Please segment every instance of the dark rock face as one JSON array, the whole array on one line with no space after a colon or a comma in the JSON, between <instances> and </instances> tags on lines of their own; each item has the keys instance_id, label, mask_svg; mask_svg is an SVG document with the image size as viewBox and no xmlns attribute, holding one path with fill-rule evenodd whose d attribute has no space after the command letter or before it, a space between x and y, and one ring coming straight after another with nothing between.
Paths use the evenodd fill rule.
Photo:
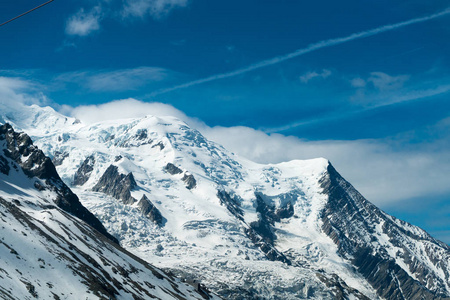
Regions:
<instances>
[{"instance_id":1,"label":"dark rock face","mask_svg":"<svg viewBox=\"0 0 450 300\"><path fill-rule=\"evenodd\" d=\"M267 237L260 235L262 234L253 228L258 228L258 226L266 226L259 224L252 224L255 223L260 223L260 221L252 222L249 227L245 228L244 230L246 234L250 239L254 245L262 251L269 260L274 261L280 261L288 265L292 264L290 260L282 253L275 248L271 242L267 240Z\"/></svg>"},{"instance_id":2,"label":"dark rock face","mask_svg":"<svg viewBox=\"0 0 450 300\"><path fill-rule=\"evenodd\" d=\"M178 167L171 163L167 163L167 164L164 168L164 170L168 172L168 173L172 175L181 174L183 171L179 168Z\"/></svg>"},{"instance_id":3,"label":"dark rock face","mask_svg":"<svg viewBox=\"0 0 450 300\"><path fill-rule=\"evenodd\" d=\"M148 137L148 133L147 129L138 129L135 135L129 136L126 140L120 139L119 138L116 142L115 140L115 146L127 148L132 147L136 147L138 146L151 144L153 143L152 139ZM116 139L116 135L112 135L108 137L107 141L110 141Z\"/></svg>"},{"instance_id":4,"label":"dark rock face","mask_svg":"<svg viewBox=\"0 0 450 300\"><path fill-rule=\"evenodd\" d=\"M149 218L151 220L159 225L163 225L168 221L164 218L160 212L153 204L144 194L141 200L137 204L142 214Z\"/></svg>"},{"instance_id":5,"label":"dark rock face","mask_svg":"<svg viewBox=\"0 0 450 300\"><path fill-rule=\"evenodd\" d=\"M257 247L259 247L266 255L271 260L276 260L291 264L290 260L273 246L276 239L274 228L275 222L280 222L282 218L288 218L293 216L294 212L291 202L287 203L286 207L276 208L275 206L267 204L263 199L265 196L259 193L255 193L256 201L256 210L258 213L258 220L249 224L250 228L246 230L246 233Z\"/></svg>"},{"instance_id":6,"label":"dark rock face","mask_svg":"<svg viewBox=\"0 0 450 300\"><path fill-rule=\"evenodd\" d=\"M9 175L10 167L7 160L4 156L0 155L0 172L6 175Z\"/></svg>"},{"instance_id":7,"label":"dark rock face","mask_svg":"<svg viewBox=\"0 0 450 300\"><path fill-rule=\"evenodd\" d=\"M110 165L104 173L97 184L93 187L93 191L100 192L110 195L128 205L133 203L137 201L131 196L131 192L137 185L135 181L134 177L132 173L126 175L118 172L118 166Z\"/></svg>"},{"instance_id":8,"label":"dark rock face","mask_svg":"<svg viewBox=\"0 0 450 300\"><path fill-rule=\"evenodd\" d=\"M78 198L67 186L61 179L58 174L55 167L50 159L40 150L34 145L28 135L24 133L16 133L9 124L0 126L0 141L6 141L6 149L2 149L6 158L8 158L18 165L23 170L24 174L31 178L35 177L44 181L48 188L55 192L58 196L54 203L60 208L84 221L113 241L117 243L117 240L109 234L98 219L81 204Z\"/></svg>"},{"instance_id":9,"label":"dark rock face","mask_svg":"<svg viewBox=\"0 0 450 300\"><path fill-rule=\"evenodd\" d=\"M193 175L185 173L182 179L186 184L186 188L190 190L196 187L196 181Z\"/></svg>"},{"instance_id":10,"label":"dark rock face","mask_svg":"<svg viewBox=\"0 0 450 300\"><path fill-rule=\"evenodd\" d=\"M60 179L55 167L49 158L45 156L41 150L34 146L29 136L24 133L16 133L9 124L7 124L0 126L0 140L6 140L6 149L3 149L4 155L17 163L21 166L25 174L30 178L35 177L42 179ZM22 163L22 156L24 157L24 161Z\"/></svg>"},{"instance_id":11,"label":"dark rock face","mask_svg":"<svg viewBox=\"0 0 450 300\"><path fill-rule=\"evenodd\" d=\"M92 155L88 157L87 157L82 164L78 169L74 176L74 178L73 185L77 186L81 186L82 185L88 181L92 172L94 168L95 163L95 159Z\"/></svg>"},{"instance_id":12,"label":"dark rock face","mask_svg":"<svg viewBox=\"0 0 450 300\"><path fill-rule=\"evenodd\" d=\"M158 142L158 143L152 146L152 148L159 147L161 151L162 150L165 148L165 147L163 143L162 142Z\"/></svg>"},{"instance_id":13,"label":"dark rock face","mask_svg":"<svg viewBox=\"0 0 450 300\"><path fill-rule=\"evenodd\" d=\"M291 218L294 214L294 208L292 202L288 202L277 208L274 204L270 204L270 200L263 200L269 198L261 193L255 193L256 199L256 203L257 207L256 208L257 212L261 214L261 219L267 223L272 225L276 222L280 222L282 218L283 219Z\"/></svg>"},{"instance_id":14,"label":"dark rock face","mask_svg":"<svg viewBox=\"0 0 450 300\"><path fill-rule=\"evenodd\" d=\"M359 248L355 256L353 263L358 267L358 271L364 275L372 286L378 287L377 292L382 298L389 299L444 299L445 295L436 295L425 288L415 280L408 275L405 271L396 264L394 260L385 259L379 254L373 255L371 248ZM378 270L378 272L373 272L374 270Z\"/></svg>"},{"instance_id":15,"label":"dark rock face","mask_svg":"<svg viewBox=\"0 0 450 300\"><path fill-rule=\"evenodd\" d=\"M344 300L345 299L355 298L362 300L371 300L357 290L350 287L336 274L328 275L320 273L315 274L327 287L332 289L333 293L334 299L340 299ZM350 295L353 296L354 297L350 297Z\"/></svg>"},{"instance_id":16,"label":"dark rock face","mask_svg":"<svg viewBox=\"0 0 450 300\"><path fill-rule=\"evenodd\" d=\"M240 202L234 197L230 196L230 194L224 191L218 191L217 195L220 201L221 205L223 205L227 208L229 212L237 218L242 221L244 221L243 217L244 213L241 207L240 206Z\"/></svg>"},{"instance_id":17,"label":"dark rock face","mask_svg":"<svg viewBox=\"0 0 450 300\"><path fill-rule=\"evenodd\" d=\"M182 180L183 181L184 181L186 185L186 188L190 190L196 187L196 181L193 175L187 172L183 175ZM167 163L167 164L164 168L165 171L172 175L175 175L183 173L183 171L172 163Z\"/></svg>"},{"instance_id":18,"label":"dark rock face","mask_svg":"<svg viewBox=\"0 0 450 300\"><path fill-rule=\"evenodd\" d=\"M148 134L146 129L141 129L143 130L139 130L136 135L136 139L139 140L146 140L148 138Z\"/></svg>"},{"instance_id":19,"label":"dark rock face","mask_svg":"<svg viewBox=\"0 0 450 300\"><path fill-rule=\"evenodd\" d=\"M190 174L187 171L180 180L183 180L185 184L186 182L186 188L189 190L191 190L197 186L197 182L195 179L194 175ZM164 168L165 171L171 175L177 175L183 173L183 170L182 170L173 164L171 163L167 163L167 164Z\"/></svg>"},{"instance_id":20,"label":"dark rock face","mask_svg":"<svg viewBox=\"0 0 450 300\"><path fill-rule=\"evenodd\" d=\"M330 164L326 173L320 182L324 193L328 195L329 199L322 213L323 224L322 229L336 244L340 255L351 260L355 267L368 281L374 288L380 296L386 299L443 299L450 296L444 289L445 284L413 251L415 242L423 244L425 251L424 255L437 265L450 263L450 247L434 239L426 233L408 230L407 223L388 216L361 196ZM389 256L388 251L379 242L377 236L377 227L382 229L382 234L388 237L390 244L402 250L397 254L397 258L402 259L412 273L417 277L413 278L398 265L393 257ZM445 274L448 283L450 274Z\"/></svg>"},{"instance_id":21,"label":"dark rock face","mask_svg":"<svg viewBox=\"0 0 450 300\"><path fill-rule=\"evenodd\" d=\"M258 221L252 222L250 225L254 230L262 236L267 243L273 244L276 237L272 229L275 221L274 216L274 208L267 205L259 194L256 194L256 203L257 205L256 210L258 213Z\"/></svg>"},{"instance_id":22,"label":"dark rock face","mask_svg":"<svg viewBox=\"0 0 450 300\"><path fill-rule=\"evenodd\" d=\"M59 166L62 165L63 161L69 156L69 154L64 152L64 153L57 151L56 151L52 160L52 161L55 166Z\"/></svg>"},{"instance_id":23,"label":"dark rock face","mask_svg":"<svg viewBox=\"0 0 450 300\"><path fill-rule=\"evenodd\" d=\"M282 253L277 250L274 246L274 241L276 240L276 236L274 232L273 226L276 221L278 222L281 220L275 212L275 207L267 205L263 199L263 195L256 193L256 210L258 213L258 220L253 222L249 224L249 228L245 230L246 234L259 249L264 252L267 258L273 261L280 261L285 263L291 266L291 261Z\"/></svg>"},{"instance_id":24,"label":"dark rock face","mask_svg":"<svg viewBox=\"0 0 450 300\"><path fill-rule=\"evenodd\" d=\"M244 231L245 233L256 247L260 249L266 256L270 260L283 262L289 265L291 264L290 260L282 253L275 248L273 244L275 237L271 225L274 221L268 221L264 214L263 218L260 212L258 221L247 224L244 220L243 216L244 212L240 206L239 200L224 191L218 191L217 196L219 199L221 204L227 208L229 212L243 223ZM261 206L261 210L266 206Z\"/></svg>"},{"instance_id":25,"label":"dark rock face","mask_svg":"<svg viewBox=\"0 0 450 300\"><path fill-rule=\"evenodd\" d=\"M94 186L93 190L97 192L102 192L111 196L121 201L126 205L133 205L137 200L131 196L131 191L137 187L134 177L132 173L126 175L118 173L118 166L110 165L100 179L98 183ZM158 209L154 205L144 194L137 205L141 213L160 226L164 226L167 220L162 215Z\"/></svg>"},{"instance_id":26,"label":"dark rock face","mask_svg":"<svg viewBox=\"0 0 450 300\"><path fill-rule=\"evenodd\" d=\"M275 210L274 215L276 219L274 220L278 220L290 218L294 215L294 208L291 202L288 202L285 207L282 207Z\"/></svg>"}]
</instances>

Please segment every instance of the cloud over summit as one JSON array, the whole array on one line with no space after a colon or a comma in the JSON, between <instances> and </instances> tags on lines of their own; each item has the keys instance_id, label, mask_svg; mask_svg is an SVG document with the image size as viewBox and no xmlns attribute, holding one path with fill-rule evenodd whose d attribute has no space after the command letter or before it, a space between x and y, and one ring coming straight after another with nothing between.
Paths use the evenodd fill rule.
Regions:
<instances>
[{"instance_id":1,"label":"cloud over summit","mask_svg":"<svg viewBox=\"0 0 450 300\"><path fill-rule=\"evenodd\" d=\"M259 130L243 126L225 127L219 126L211 127L199 120L188 116L183 112L170 105L156 102L151 103L143 102L133 99L125 99L98 105L81 106L73 108L67 107L65 112L88 123L115 119L136 118L148 115L176 117L202 132L206 137L223 145L229 150L241 156L260 163L277 163L297 159L308 159L322 157L329 159L344 177L348 180L370 200L379 205L400 202L413 197L427 197L431 195L439 195L450 192L450 188L447 183L447 175L450 171L450 165L441 162L450 160L450 154L443 148L437 151L441 146L450 144L450 135L439 136L413 148L403 145L408 145L408 140L404 143L394 142L388 138L380 139L346 141L338 140L307 141L293 136L287 136L275 133L269 134ZM433 127L438 132L450 129L448 118L438 123ZM415 139L407 134L404 139Z\"/></svg>"}]
</instances>

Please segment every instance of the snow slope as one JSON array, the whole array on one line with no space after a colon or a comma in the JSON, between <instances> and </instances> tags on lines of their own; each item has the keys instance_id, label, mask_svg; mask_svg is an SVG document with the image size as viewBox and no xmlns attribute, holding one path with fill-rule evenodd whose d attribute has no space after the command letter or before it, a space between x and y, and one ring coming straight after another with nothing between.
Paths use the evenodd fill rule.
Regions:
<instances>
[{"instance_id":1,"label":"snow slope","mask_svg":"<svg viewBox=\"0 0 450 300\"><path fill-rule=\"evenodd\" d=\"M209 299L207 295L196 291L193 287L173 278L123 249L105 231L104 235L86 223L95 223L96 219L80 206L77 199L57 176L52 173L52 165L30 141L25 134L17 133L9 126L2 125L0 131L0 298L5 299L148 299ZM85 222L75 217L77 211L84 214Z\"/></svg>"},{"instance_id":2,"label":"snow slope","mask_svg":"<svg viewBox=\"0 0 450 300\"><path fill-rule=\"evenodd\" d=\"M71 186L76 173L83 184L72 187L84 205L90 209L125 248L155 265L189 279L198 279L217 293L228 298L296 299L301 298L330 299L368 299L384 298L388 299L439 298L449 297L450 251L448 246L435 240L419 228L398 220L380 211L366 200L337 173L326 159L318 159L265 165L257 164L236 156L217 144L207 140L196 130L174 118L148 116L144 118L111 121L87 125L61 115L47 108L30 107L3 119L31 133L39 146L58 163L57 169L63 180ZM145 196L149 201L152 212L157 211L164 219L159 222L142 211L139 200ZM115 192L106 186L98 185L113 182L119 186ZM108 168L117 169L118 174L112 176Z\"/></svg>"}]
</instances>

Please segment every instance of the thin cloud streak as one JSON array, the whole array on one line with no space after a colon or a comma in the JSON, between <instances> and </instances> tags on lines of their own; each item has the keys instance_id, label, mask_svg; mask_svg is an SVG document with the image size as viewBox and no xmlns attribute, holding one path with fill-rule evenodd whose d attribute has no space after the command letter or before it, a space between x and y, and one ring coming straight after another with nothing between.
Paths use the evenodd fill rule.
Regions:
<instances>
[{"instance_id":1,"label":"thin cloud streak","mask_svg":"<svg viewBox=\"0 0 450 300\"><path fill-rule=\"evenodd\" d=\"M263 129L263 133L264 132L268 134L275 133L280 133L298 127L311 124L334 120L346 118L350 116L359 114L365 112L380 108L397 104L405 102L412 101L427 99L436 96L444 94L450 92L450 85L443 85L436 88L417 91L412 91L404 95L395 97L395 98L388 102L373 105L366 107L362 109L350 111L344 114L340 113L337 115L327 116L319 118L313 120L297 122L291 123L283 126L272 128Z\"/></svg>"},{"instance_id":2,"label":"thin cloud streak","mask_svg":"<svg viewBox=\"0 0 450 300\"><path fill-rule=\"evenodd\" d=\"M407 26L427 21L441 17L450 13L450 7L442 11L431 15L393 24L383 26L373 29L352 34L348 36L344 37L325 40L310 45L305 48L299 49L289 54L278 56L274 58L262 61L244 68L229 72L215 75L201 79L195 80L169 88L158 90L143 97L145 98L150 98L155 96L173 91L190 87L209 82L237 76L255 70L277 64L297 57L317 50L341 44L355 40L375 35Z\"/></svg>"}]
</instances>

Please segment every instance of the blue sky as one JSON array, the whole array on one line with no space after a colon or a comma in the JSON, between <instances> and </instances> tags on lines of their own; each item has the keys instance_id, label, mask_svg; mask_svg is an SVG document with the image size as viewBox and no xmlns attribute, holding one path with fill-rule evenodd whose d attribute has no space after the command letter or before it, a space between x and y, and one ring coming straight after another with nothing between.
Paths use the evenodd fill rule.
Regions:
<instances>
[{"instance_id":1,"label":"blue sky","mask_svg":"<svg viewBox=\"0 0 450 300\"><path fill-rule=\"evenodd\" d=\"M388 212L422 227L446 242L450 243L450 152L450 2L438 0L384 1L250 1L164 0L56 0L50 4L0 28L0 97L50 105L68 114L80 114L80 107L109 111L111 101L132 98L141 102L124 102L140 108L139 112L152 113L155 107L143 104L156 102L169 105L169 110L195 123L200 120L205 132L237 153L262 162L276 162L289 159L323 156L329 158L339 171L369 199ZM42 3L37 0L3 1L0 5L0 23ZM287 55L312 47L316 49L286 60ZM252 148L243 144L239 137L254 144ZM339 38L349 38L339 43L334 42ZM237 133L231 139L230 131Z\"/></svg>"}]
</instances>

